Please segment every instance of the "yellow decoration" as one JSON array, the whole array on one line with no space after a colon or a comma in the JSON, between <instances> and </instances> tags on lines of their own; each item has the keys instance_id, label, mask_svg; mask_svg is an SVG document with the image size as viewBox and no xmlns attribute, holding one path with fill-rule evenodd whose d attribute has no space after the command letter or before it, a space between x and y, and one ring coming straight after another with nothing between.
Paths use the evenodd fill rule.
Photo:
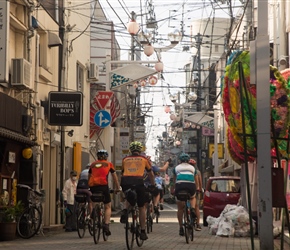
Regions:
<instances>
[{"instance_id":1,"label":"yellow decoration","mask_svg":"<svg viewBox=\"0 0 290 250\"><path fill-rule=\"evenodd\" d=\"M30 148L26 148L22 150L22 154L23 158L28 159L30 159L32 156L32 149Z\"/></svg>"},{"instance_id":2,"label":"yellow decoration","mask_svg":"<svg viewBox=\"0 0 290 250\"><path fill-rule=\"evenodd\" d=\"M235 87L231 86L230 85L229 92L230 92L229 94L230 98L231 110L233 113L238 113L240 109L239 107L240 105L238 92Z\"/></svg>"}]
</instances>

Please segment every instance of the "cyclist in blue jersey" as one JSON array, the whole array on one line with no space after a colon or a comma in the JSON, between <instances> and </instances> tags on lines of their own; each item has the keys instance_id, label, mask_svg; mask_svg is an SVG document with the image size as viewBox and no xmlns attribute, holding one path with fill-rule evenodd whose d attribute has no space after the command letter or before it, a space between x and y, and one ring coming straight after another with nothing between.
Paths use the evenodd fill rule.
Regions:
<instances>
[{"instance_id":1,"label":"cyclist in blue jersey","mask_svg":"<svg viewBox=\"0 0 290 250\"><path fill-rule=\"evenodd\" d=\"M195 208L196 204L196 195L195 197L197 187L196 186L196 182L198 186L197 173L197 171L193 165L189 164L190 157L188 154L182 153L181 153L179 157L179 159L181 163L175 167L173 171L173 175L175 186L175 196L178 197L178 192L184 190L186 190L191 195L190 202L191 207L191 211L193 218L196 218ZM178 206L177 216L179 224L179 234L180 236L184 236L184 230L182 225L182 221L185 202L177 199L177 208Z\"/></svg>"}]
</instances>

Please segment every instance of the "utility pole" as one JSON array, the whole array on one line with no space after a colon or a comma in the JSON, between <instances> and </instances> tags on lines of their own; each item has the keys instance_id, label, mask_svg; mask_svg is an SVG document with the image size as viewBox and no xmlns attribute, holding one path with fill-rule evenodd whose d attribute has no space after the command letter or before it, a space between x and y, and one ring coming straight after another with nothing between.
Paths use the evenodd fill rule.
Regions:
<instances>
[{"instance_id":1,"label":"utility pole","mask_svg":"<svg viewBox=\"0 0 290 250\"><path fill-rule=\"evenodd\" d=\"M198 80L197 97L196 104L196 111L199 112L201 111L201 48L202 36L199 32L195 37L196 42L197 46L197 62ZM197 136L197 166L198 166L202 176L203 176L203 171L201 159L201 154L202 142L201 133L202 129L201 128L196 130Z\"/></svg>"}]
</instances>

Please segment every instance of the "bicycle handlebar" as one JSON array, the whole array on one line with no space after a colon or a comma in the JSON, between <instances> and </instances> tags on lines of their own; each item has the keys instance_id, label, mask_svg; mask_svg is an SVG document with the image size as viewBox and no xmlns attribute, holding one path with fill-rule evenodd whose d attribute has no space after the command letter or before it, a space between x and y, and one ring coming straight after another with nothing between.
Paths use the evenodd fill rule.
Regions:
<instances>
[{"instance_id":1,"label":"bicycle handlebar","mask_svg":"<svg viewBox=\"0 0 290 250\"><path fill-rule=\"evenodd\" d=\"M37 195L41 197L45 196L44 195L44 194L36 190L35 190L27 185L23 184L17 184L17 187L26 189L33 192Z\"/></svg>"}]
</instances>

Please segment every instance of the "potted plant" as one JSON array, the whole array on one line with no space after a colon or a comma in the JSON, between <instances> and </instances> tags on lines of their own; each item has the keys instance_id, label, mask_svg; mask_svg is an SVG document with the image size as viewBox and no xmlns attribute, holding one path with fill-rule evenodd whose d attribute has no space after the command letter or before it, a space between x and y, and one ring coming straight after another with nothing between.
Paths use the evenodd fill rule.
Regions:
<instances>
[{"instance_id":1,"label":"potted plant","mask_svg":"<svg viewBox=\"0 0 290 250\"><path fill-rule=\"evenodd\" d=\"M11 240L15 239L16 234L17 220L17 216L18 218L24 209L24 207L23 202L19 201L13 206L8 206L1 209L0 216L0 240L2 241Z\"/></svg>"}]
</instances>

